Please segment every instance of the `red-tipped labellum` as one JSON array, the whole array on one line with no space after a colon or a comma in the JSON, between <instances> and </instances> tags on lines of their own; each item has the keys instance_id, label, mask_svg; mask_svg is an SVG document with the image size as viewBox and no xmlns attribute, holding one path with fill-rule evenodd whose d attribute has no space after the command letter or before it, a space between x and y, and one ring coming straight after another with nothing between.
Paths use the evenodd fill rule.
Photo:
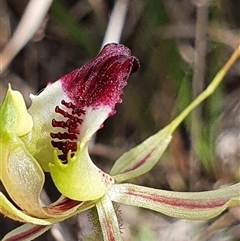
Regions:
<instances>
[{"instance_id":1,"label":"red-tipped labellum","mask_svg":"<svg viewBox=\"0 0 240 241\"><path fill-rule=\"evenodd\" d=\"M107 44L98 55L97 57L80 68L71 72L70 74L64 76L60 79L64 91L72 102L67 102L64 100L61 101L62 106L57 106L55 112L64 117L64 120L59 121L54 119L52 121L52 127L63 128L64 132L51 133L51 138L56 139L52 141L53 147L58 149L62 152L58 157L64 162L66 162L68 152L71 151L72 155L76 152L77 146L77 139L80 132L82 122L88 107L91 107L92 109L99 108L106 106L110 109L109 115L114 114L114 110L115 104L121 101L120 97L127 82L129 75L137 71L139 64L138 60L132 56L130 50L123 45L115 44Z\"/></svg>"}]
</instances>

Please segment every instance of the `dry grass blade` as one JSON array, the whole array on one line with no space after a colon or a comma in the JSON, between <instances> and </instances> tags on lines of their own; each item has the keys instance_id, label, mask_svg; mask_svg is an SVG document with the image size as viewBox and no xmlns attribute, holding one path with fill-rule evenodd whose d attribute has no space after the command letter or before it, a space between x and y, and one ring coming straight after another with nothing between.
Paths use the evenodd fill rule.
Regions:
<instances>
[{"instance_id":1,"label":"dry grass blade","mask_svg":"<svg viewBox=\"0 0 240 241\"><path fill-rule=\"evenodd\" d=\"M106 44L112 42L114 42L119 43L121 36L123 27L126 17L127 10L129 5L129 0L116 0L111 16L109 20L108 26L106 30L104 38L102 43L102 47Z\"/></svg>"},{"instance_id":2,"label":"dry grass blade","mask_svg":"<svg viewBox=\"0 0 240 241\"><path fill-rule=\"evenodd\" d=\"M28 5L22 18L14 34L6 46L0 54L0 73L1 75L8 66L12 60L31 38L37 30L49 8L52 2L52 0L44 0L40 1L36 0L31 0Z\"/></svg>"},{"instance_id":3,"label":"dry grass blade","mask_svg":"<svg viewBox=\"0 0 240 241\"><path fill-rule=\"evenodd\" d=\"M195 53L193 71L193 81L192 85L193 99L197 96L202 92L204 88L204 84L206 59L207 41L206 37L207 33L208 15L208 5L206 1L205 3L197 7L196 31L195 36ZM203 122L201 117L202 111L202 106L198 106L192 113L192 120L191 135L192 147L196 146L196 140L200 137L200 133L202 129ZM194 191L194 186L199 178L199 162L196 155L194 148L192 148L190 162L190 189Z\"/></svg>"}]
</instances>

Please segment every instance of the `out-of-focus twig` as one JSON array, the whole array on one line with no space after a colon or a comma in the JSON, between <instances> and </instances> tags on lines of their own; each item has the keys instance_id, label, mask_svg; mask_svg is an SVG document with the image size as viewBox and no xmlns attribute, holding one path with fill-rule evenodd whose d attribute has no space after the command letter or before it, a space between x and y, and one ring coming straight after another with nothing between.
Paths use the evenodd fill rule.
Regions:
<instances>
[{"instance_id":1,"label":"out-of-focus twig","mask_svg":"<svg viewBox=\"0 0 240 241\"><path fill-rule=\"evenodd\" d=\"M88 1L96 15L100 24L103 26L105 25L107 20L106 17L107 16L106 13L106 2L102 0L88 0Z\"/></svg>"},{"instance_id":2,"label":"out-of-focus twig","mask_svg":"<svg viewBox=\"0 0 240 241\"><path fill-rule=\"evenodd\" d=\"M95 155L99 156L108 160L114 160L118 159L121 155L123 153L128 149L127 147L123 147L119 148L120 147L113 148L115 147L107 146L102 144L96 143L89 149L90 153Z\"/></svg>"},{"instance_id":3,"label":"out-of-focus twig","mask_svg":"<svg viewBox=\"0 0 240 241\"><path fill-rule=\"evenodd\" d=\"M240 32L236 30L232 29L228 29L225 27L217 27L213 25L210 24L208 27L208 35L212 41L216 41L225 45L233 49L235 49L240 43ZM161 28L161 30L159 33L162 38L166 38L189 39L193 39L195 36L195 26L191 24L185 23L179 23L175 24L167 25L165 27Z\"/></svg>"},{"instance_id":4,"label":"out-of-focus twig","mask_svg":"<svg viewBox=\"0 0 240 241\"><path fill-rule=\"evenodd\" d=\"M27 7L23 16L17 28L12 37L6 46L0 54L0 74L2 74L8 66L12 60L25 45L31 38L37 30L40 25L50 6L52 2L52 0L31 0L27 6Z\"/></svg>"},{"instance_id":5,"label":"out-of-focus twig","mask_svg":"<svg viewBox=\"0 0 240 241\"><path fill-rule=\"evenodd\" d=\"M8 14L6 1L2 0L0 0L0 28L1 26L0 32L1 30L0 39L0 51L4 48L9 39L10 33L10 23L9 14Z\"/></svg>"},{"instance_id":6,"label":"out-of-focus twig","mask_svg":"<svg viewBox=\"0 0 240 241\"><path fill-rule=\"evenodd\" d=\"M127 10L129 5L130 0L116 0L115 3L114 7L111 14L106 32L102 43L102 47L106 44L112 42L119 43L121 37L122 31L126 17Z\"/></svg>"},{"instance_id":7,"label":"out-of-focus twig","mask_svg":"<svg viewBox=\"0 0 240 241\"><path fill-rule=\"evenodd\" d=\"M202 4L197 5L196 33L195 34L195 54L193 70L193 77L192 88L193 98L199 95L204 89L205 69L206 62L205 58L207 46L207 27L208 21L208 0L202 2ZM201 107L197 107L192 113L192 117L191 136L192 147L190 161L190 190L193 190L196 183L199 177L199 163L196 156L194 149L197 145L197 140L199 139L202 128L202 119L201 115L202 111Z\"/></svg>"},{"instance_id":8,"label":"out-of-focus twig","mask_svg":"<svg viewBox=\"0 0 240 241\"><path fill-rule=\"evenodd\" d=\"M193 241L209 240L214 234L216 231L230 226L237 220L230 214L232 213L228 212L226 213L220 217L205 229L205 232L200 233L197 235L196 236Z\"/></svg>"},{"instance_id":9,"label":"out-of-focus twig","mask_svg":"<svg viewBox=\"0 0 240 241\"><path fill-rule=\"evenodd\" d=\"M208 31L210 37L215 40L219 41L219 42L231 47L233 49L235 49L240 43L240 32L238 31L232 30L225 28L217 28L213 26L211 26Z\"/></svg>"}]
</instances>

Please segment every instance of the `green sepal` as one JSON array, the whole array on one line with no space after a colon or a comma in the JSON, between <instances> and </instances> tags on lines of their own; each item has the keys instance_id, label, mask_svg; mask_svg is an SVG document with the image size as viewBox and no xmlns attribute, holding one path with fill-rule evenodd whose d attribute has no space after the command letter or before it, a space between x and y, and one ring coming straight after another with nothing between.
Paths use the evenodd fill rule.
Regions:
<instances>
[{"instance_id":1,"label":"green sepal","mask_svg":"<svg viewBox=\"0 0 240 241\"><path fill-rule=\"evenodd\" d=\"M22 136L28 133L32 128L33 124L32 117L28 114L24 100L22 95L20 92L12 90L10 84L8 90L8 91L2 104L0 108L0 121L1 133L0 137L2 141L4 139L7 137L6 133L10 133L12 132L16 134L18 136Z\"/></svg>"},{"instance_id":2,"label":"green sepal","mask_svg":"<svg viewBox=\"0 0 240 241\"><path fill-rule=\"evenodd\" d=\"M159 212L172 217L184 219L199 220L205 220L213 218L220 214L229 207L240 206L240 183L238 183L233 185L215 190L199 192L183 192L169 191L145 187L132 184L116 184L111 187L108 193L111 200L120 203L144 208Z\"/></svg>"}]
</instances>

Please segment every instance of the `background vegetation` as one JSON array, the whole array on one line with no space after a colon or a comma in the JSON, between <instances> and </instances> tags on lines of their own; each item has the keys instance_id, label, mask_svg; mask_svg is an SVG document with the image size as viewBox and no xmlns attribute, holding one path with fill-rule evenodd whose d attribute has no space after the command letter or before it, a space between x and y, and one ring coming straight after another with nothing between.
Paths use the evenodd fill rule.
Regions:
<instances>
[{"instance_id":1,"label":"background vegetation","mask_svg":"<svg viewBox=\"0 0 240 241\"><path fill-rule=\"evenodd\" d=\"M125 7L126 13L115 24L116 30L124 22L120 42L131 48L133 55L140 59L141 69L131 77L124 92L123 103L117 106L117 114L106 121L103 128L98 133L90 148L90 152L95 163L107 172L116 159L123 153L163 127L175 116L199 93L203 90L240 42L240 20L239 16L240 2L236 0L221 1L199 0L170 0L166 1L160 0L120 0L116 1L92 0L54 0L49 11L34 35L1 75L0 82L0 102L4 97L8 83L12 83L12 88L20 91L24 94L27 104L30 106L29 93L38 93L46 84L79 67L96 55L101 47L114 6L120 13L120 6ZM147 174L132 182L163 189L181 191L197 191L214 189L240 180L240 65L238 61L228 74L220 89L190 116L174 135L173 140L168 151L157 165ZM197 222L175 219L130 207L121 206L122 218L122 232L125 240L170 240L175 241L184 240L240 240L240 210L236 208L224 213L216 219L205 222ZM25 9L29 1L25 0L0 0L0 51L6 46L24 14ZM92 226L85 213L55 226L51 231L35 240L73 241L82 239ZM46 174L47 182L42 197L45 203L49 200L54 200L59 196ZM0 216L0 237L20 224ZM0 183L0 191L5 191ZM34 13L28 22L34 18Z\"/></svg>"}]
</instances>

